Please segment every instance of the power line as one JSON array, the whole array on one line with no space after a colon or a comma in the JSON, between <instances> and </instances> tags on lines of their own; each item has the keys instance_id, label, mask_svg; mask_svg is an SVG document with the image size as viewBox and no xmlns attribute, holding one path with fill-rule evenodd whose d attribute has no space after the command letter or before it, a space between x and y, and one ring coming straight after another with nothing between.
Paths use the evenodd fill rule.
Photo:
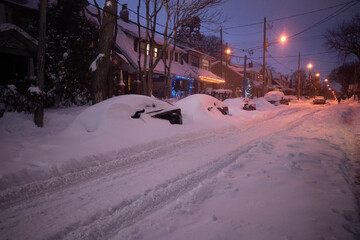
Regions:
<instances>
[{"instance_id":1,"label":"power line","mask_svg":"<svg viewBox=\"0 0 360 240\"><path fill-rule=\"evenodd\" d=\"M334 18L335 17L345 11L359 3L360 3L359 1L354 2L354 1L348 3L340 9L337 10L323 19L315 23L303 30L289 37L290 38L292 38L301 34L313 28L318 26L327 21ZM350 3L355 3L353 4L349 6Z\"/></svg>"},{"instance_id":2,"label":"power line","mask_svg":"<svg viewBox=\"0 0 360 240\"><path fill-rule=\"evenodd\" d=\"M330 9L335 8L342 6L347 5L351 3L357 2L358 4L358 1L355 1L353 0L345 3L339 4L332 6L311 11L284 17L279 18L271 20L268 20L268 22L272 22L279 21L287 19L293 18L310 14L318 12L323 11ZM230 29L246 27L262 24L264 23L262 22L257 22L255 23L247 24L235 26L229 27L225 27L222 29Z\"/></svg>"},{"instance_id":3,"label":"power line","mask_svg":"<svg viewBox=\"0 0 360 240\"><path fill-rule=\"evenodd\" d=\"M301 54L302 57L311 56L319 55L328 54L336 53L338 51L327 51L323 52L320 52L308 54ZM294 58L299 56L297 55L293 55L291 56L276 56L272 58Z\"/></svg>"}]
</instances>

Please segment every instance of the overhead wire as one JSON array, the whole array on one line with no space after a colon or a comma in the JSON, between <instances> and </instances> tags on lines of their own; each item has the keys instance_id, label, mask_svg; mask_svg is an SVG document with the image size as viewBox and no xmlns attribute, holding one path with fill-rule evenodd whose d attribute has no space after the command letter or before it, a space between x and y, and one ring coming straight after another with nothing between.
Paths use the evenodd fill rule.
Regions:
<instances>
[{"instance_id":1,"label":"overhead wire","mask_svg":"<svg viewBox=\"0 0 360 240\"><path fill-rule=\"evenodd\" d=\"M315 13L322 11L323 11L349 4L350 3L358 2L357 0L353 0L351 1L331 6L315 10L297 14L289 16L279 18L270 20L268 20L268 22L272 22L279 21L283 20L297 17ZM223 29L230 29L246 27L262 24L264 23L262 20L261 22L257 22L248 24L241 25L228 27L223 27Z\"/></svg>"}]
</instances>

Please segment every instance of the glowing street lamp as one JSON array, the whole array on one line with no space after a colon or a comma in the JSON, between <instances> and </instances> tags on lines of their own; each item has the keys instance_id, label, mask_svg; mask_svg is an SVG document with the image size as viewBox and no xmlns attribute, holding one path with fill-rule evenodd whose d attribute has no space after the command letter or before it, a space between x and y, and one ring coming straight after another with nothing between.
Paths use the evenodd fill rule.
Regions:
<instances>
[{"instance_id":1,"label":"glowing street lamp","mask_svg":"<svg viewBox=\"0 0 360 240\"><path fill-rule=\"evenodd\" d=\"M326 82L328 82L328 79L323 80Z\"/></svg>"},{"instance_id":2,"label":"glowing street lamp","mask_svg":"<svg viewBox=\"0 0 360 240\"><path fill-rule=\"evenodd\" d=\"M230 55L231 53L231 49L229 48L227 48L225 52L226 52L227 55Z\"/></svg>"},{"instance_id":3,"label":"glowing street lamp","mask_svg":"<svg viewBox=\"0 0 360 240\"><path fill-rule=\"evenodd\" d=\"M320 77L320 73L316 73L315 77L316 75L316 77Z\"/></svg>"},{"instance_id":4,"label":"glowing street lamp","mask_svg":"<svg viewBox=\"0 0 360 240\"><path fill-rule=\"evenodd\" d=\"M280 38L280 41L281 43L285 43L287 41L287 37L284 35L283 34Z\"/></svg>"},{"instance_id":5,"label":"glowing street lamp","mask_svg":"<svg viewBox=\"0 0 360 240\"><path fill-rule=\"evenodd\" d=\"M307 66L307 67L309 70L310 72L310 70L313 66L310 62Z\"/></svg>"}]
</instances>

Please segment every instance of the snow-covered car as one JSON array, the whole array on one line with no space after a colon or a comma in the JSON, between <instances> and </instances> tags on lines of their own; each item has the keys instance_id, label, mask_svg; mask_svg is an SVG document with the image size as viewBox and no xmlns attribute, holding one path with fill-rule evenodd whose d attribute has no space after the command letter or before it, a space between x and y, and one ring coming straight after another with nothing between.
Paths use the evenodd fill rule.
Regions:
<instances>
[{"instance_id":1,"label":"snow-covered car","mask_svg":"<svg viewBox=\"0 0 360 240\"><path fill-rule=\"evenodd\" d=\"M117 131L113 129L123 129L116 125L127 126L129 129L134 128L139 128L145 125L151 127L161 125L163 125L162 120L158 119L163 119L167 120L172 124L182 124L182 120L181 109L161 100L151 97L133 94L129 94L111 98L86 108L82 113L80 113L67 129L67 133L77 132L79 128L84 130L89 133L108 131Z\"/></svg>"},{"instance_id":2,"label":"snow-covered car","mask_svg":"<svg viewBox=\"0 0 360 240\"><path fill-rule=\"evenodd\" d=\"M256 104L252 101L249 99L246 98L243 100L244 102L243 110L251 111L256 110Z\"/></svg>"},{"instance_id":3,"label":"snow-covered car","mask_svg":"<svg viewBox=\"0 0 360 240\"><path fill-rule=\"evenodd\" d=\"M314 104L325 104L326 102L325 98L323 97L325 96L316 96L313 101Z\"/></svg>"},{"instance_id":4,"label":"snow-covered car","mask_svg":"<svg viewBox=\"0 0 360 240\"><path fill-rule=\"evenodd\" d=\"M182 112L183 119L188 122L193 121L204 122L209 120L214 119L218 120L224 117L229 115L229 109L227 104L209 95L205 94L195 94L186 97L182 99L175 103L175 105L181 108Z\"/></svg>"},{"instance_id":5,"label":"snow-covered car","mask_svg":"<svg viewBox=\"0 0 360 240\"><path fill-rule=\"evenodd\" d=\"M289 99L286 98L283 92L277 91L271 91L267 93L266 93L264 97L266 100L272 104L277 106L281 104L286 105L290 104L289 103Z\"/></svg>"},{"instance_id":6,"label":"snow-covered car","mask_svg":"<svg viewBox=\"0 0 360 240\"><path fill-rule=\"evenodd\" d=\"M176 107L175 106L171 104L157 99L144 96L137 96L142 99L141 100L137 105L137 109L131 117L131 118L136 119L140 118L142 114L145 114L150 116L154 118L157 118L167 120L172 124L182 124L182 120L181 109Z\"/></svg>"}]
</instances>

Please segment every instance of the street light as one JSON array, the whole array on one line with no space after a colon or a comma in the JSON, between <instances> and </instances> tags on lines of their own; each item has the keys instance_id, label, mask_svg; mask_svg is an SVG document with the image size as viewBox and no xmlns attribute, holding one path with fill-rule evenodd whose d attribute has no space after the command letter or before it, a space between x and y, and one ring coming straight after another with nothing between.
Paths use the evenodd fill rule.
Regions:
<instances>
[{"instance_id":1,"label":"street light","mask_svg":"<svg viewBox=\"0 0 360 240\"><path fill-rule=\"evenodd\" d=\"M316 77L320 77L320 73L316 73Z\"/></svg>"},{"instance_id":2,"label":"street light","mask_svg":"<svg viewBox=\"0 0 360 240\"><path fill-rule=\"evenodd\" d=\"M228 65L228 60L229 56L231 53L231 49L227 47L227 46L227 42L226 45L227 49L226 47L225 53L226 51L226 61L225 76L225 81L229 80L227 78L227 71L228 73L227 69Z\"/></svg>"},{"instance_id":3,"label":"street light","mask_svg":"<svg viewBox=\"0 0 360 240\"><path fill-rule=\"evenodd\" d=\"M326 82L328 82L328 79L323 80Z\"/></svg>"},{"instance_id":4,"label":"street light","mask_svg":"<svg viewBox=\"0 0 360 240\"><path fill-rule=\"evenodd\" d=\"M281 43L285 43L287 41L287 37L284 35L283 34L280 38L280 41Z\"/></svg>"}]
</instances>

